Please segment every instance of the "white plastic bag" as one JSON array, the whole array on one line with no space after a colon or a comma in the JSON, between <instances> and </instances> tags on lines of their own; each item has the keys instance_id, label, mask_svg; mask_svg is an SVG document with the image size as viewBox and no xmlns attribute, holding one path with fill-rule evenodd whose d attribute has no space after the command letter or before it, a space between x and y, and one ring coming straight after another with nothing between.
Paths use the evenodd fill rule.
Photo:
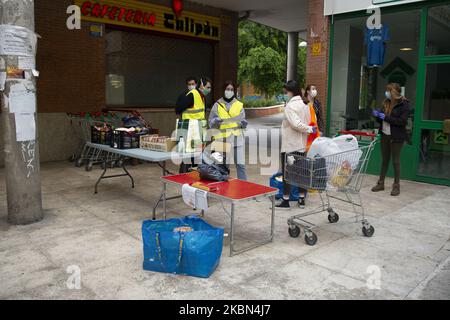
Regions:
<instances>
[{"instance_id":1,"label":"white plastic bag","mask_svg":"<svg viewBox=\"0 0 450 320\"><path fill-rule=\"evenodd\" d=\"M316 139L315 139L312 144L307 154L307 157L310 158L320 157L324 157L341 152L341 150L337 144L333 141L333 139L325 137L320 137Z\"/></svg>"},{"instance_id":2,"label":"white plastic bag","mask_svg":"<svg viewBox=\"0 0 450 320\"><path fill-rule=\"evenodd\" d=\"M333 138L332 140L337 145L341 152L347 152L343 156L344 160L349 162L353 170L357 169L358 165L359 165L359 161L362 155L362 151L359 149L359 145L358 141L356 137L352 135L344 135Z\"/></svg>"}]
</instances>

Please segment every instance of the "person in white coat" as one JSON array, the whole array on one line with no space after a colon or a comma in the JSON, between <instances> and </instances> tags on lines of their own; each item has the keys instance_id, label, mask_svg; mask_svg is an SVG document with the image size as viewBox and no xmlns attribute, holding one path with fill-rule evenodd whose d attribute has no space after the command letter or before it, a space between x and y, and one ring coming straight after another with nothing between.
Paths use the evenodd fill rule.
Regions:
<instances>
[{"instance_id":1,"label":"person in white coat","mask_svg":"<svg viewBox=\"0 0 450 320\"><path fill-rule=\"evenodd\" d=\"M281 133L282 137L281 157L282 171L284 176L286 156L286 153L297 152L302 153L300 154L306 153L308 135L317 132L317 127L309 125L311 118L310 110L307 104L305 104L301 96L300 87L296 81L288 81L284 87L285 97L287 103L284 112L284 119L282 123ZM291 188L284 178L283 181L283 198L276 207L280 209L289 209L290 207L289 199ZM300 197L298 203L301 208L305 207L306 190L300 188Z\"/></svg>"}]
</instances>

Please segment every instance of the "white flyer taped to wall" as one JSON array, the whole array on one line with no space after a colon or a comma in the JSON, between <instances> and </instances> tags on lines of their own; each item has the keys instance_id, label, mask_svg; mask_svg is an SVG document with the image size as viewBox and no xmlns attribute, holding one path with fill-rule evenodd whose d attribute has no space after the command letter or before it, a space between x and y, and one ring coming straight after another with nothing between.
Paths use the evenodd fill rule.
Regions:
<instances>
[{"instance_id":1,"label":"white flyer taped to wall","mask_svg":"<svg viewBox=\"0 0 450 320\"><path fill-rule=\"evenodd\" d=\"M36 111L36 99L35 92L29 87L33 84L29 82L22 81L11 86L9 97L9 107L10 113L15 113L34 114Z\"/></svg>"},{"instance_id":2,"label":"white flyer taped to wall","mask_svg":"<svg viewBox=\"0 0 450 320\"><path fill-rule=\"evenodd\" d=\"M4 90L7 77L7 73L5 72L0 72L0 91L3 91Z\"/></svg>"},{"instance_id":3,"label":"white flyer taped to wall","mask_svg":"<svg viewBox=\"0 0 450 320\"><path fill-rule=\"evenodd\" d=\"M16 138L16 141L19 142L27 141L31 141L35 140L36 136L36 127L34 114L29 114L15 113Z\"/></svg>"},{"instance_id":4,"label":"white flyer taped to wall","mask_svg":"<svg viewBox=\"0 0 450 320\"><path fill-rule=\"evenodd\" d=\"M35 57L33 56L27 57L19 56L18 59L18 68L24 70L31 70L36 68Z\"/></svg>"},{"instance_id":5,"label":"white flyer taped to wall","mask_svg":"<svg viewBox=\"0 0 450 320\"><path fill-rule=\"evenodd\" d=\"M34 56L36 52L37 38L36 34L30 30L24 27L19 26L5 25L0 25L0 55L28 56Z\"/></svg>"}]
</instances>

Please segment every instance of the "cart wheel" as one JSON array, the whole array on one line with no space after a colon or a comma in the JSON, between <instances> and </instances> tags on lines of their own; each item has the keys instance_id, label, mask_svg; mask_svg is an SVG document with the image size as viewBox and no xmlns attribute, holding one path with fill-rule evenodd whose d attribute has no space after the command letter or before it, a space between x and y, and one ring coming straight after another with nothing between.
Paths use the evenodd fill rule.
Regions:
<instances>
[{"instance_id":1,"label":"cart wheel","mask_svg":"<svg viewBox=\"0 0 450 320\"><path fill-rule=\"evenodd\" d=\"M365 226L363 226L362 231L364 235L364 236L368 237L372 237L375 231L374 227L373 226L369 226L371 227L367 229Z\"/></svg>"},{"instance_id":2,"label":"cart wheel","mask_svg":"<svg viewBox=\"0 0 450 320\"><path fill-rule=\"evenodd\" d=\"M308 238L308 235L305 235L305 242L310 246L314 246L317 242L318 239L316 234L312 232L311 233L311 234Z\"/></svg>"},{"instance_id":3,"label":"cart wheel","mask_svg":"<svg viewBox=\"0 0 450 320\"><path fill-rule=\"evenodd\" d=\"M288 232L289 232L290 237L294 238L298 238L301 232L300 228L297 226L292 226L294 227L289 226Z\"/></svg>"},{"instance_id":4,"label":"cart wheel","mask_svg":"<svg viewBox=\"0 0 450 320\"><path fill-rule=\"evenodd\" d=\"M338 222L340 218L338 214L333 211L334 215L329 214L328 217L329 222L332 224L336 223Z\"/></svg>"},{"instance_id":5,"label":"cart wheel","mask_svg":"<svg viewBox=\"0 0 450 320\"><path fill-rule=\"evenodd\" d=\"M79 158L81 159L76 160L75 162L75 166L79 168L83 165L84 162L83 159Z\"/></svg>"},{"instance_id":6,"label":"cart wheel","mask_svg":"<svg viewBox=\"0 0 450 320\"><path fill-rule=\"evenodd\" d=\"M93 167L93 163L91 162L90 162L86 164L85 170L88 172L92 171Z\"/></svg>"}]
</instances>

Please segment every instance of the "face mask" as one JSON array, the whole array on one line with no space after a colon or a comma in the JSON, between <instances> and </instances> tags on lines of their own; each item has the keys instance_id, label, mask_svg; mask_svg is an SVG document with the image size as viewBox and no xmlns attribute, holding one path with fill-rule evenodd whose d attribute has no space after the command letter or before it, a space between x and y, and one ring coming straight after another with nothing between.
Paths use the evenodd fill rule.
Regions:
<instances>
[{"instance_id":1,"label":"face mask","mask_svg":"<svg viewBox=\"0 0 450 320\"><path fill-rule=\"evenodd\" d=\"M188 90L191 91L197 88L196 87L195 85L190 85L189 87L188 85Z\"/></svg>"},{"instance_id":2,"label":"face mask","mask_svg":"<svg viewBox=\"0 0 450 320\"><path fill-rule=\"evenodd\" d=\"M290 101L292 98L293 97L291 93L286 94L284 95L284 99L286 102L286 103Z\"/></svg>"},{"instance_id":3,"label":"face mask","mask_svg":"<svg viewBox=\"0 0 450 320\"><path fill-rule=\"evenodd\" d=\"M206 96L210 94L211 90L211 89L204 88L202 91L202 93Z\"/></svg>"},{"instance_id":4,"label":"face mask","mask_svg":"<svg viewBox=\"0 0 450 320\"><path fill-rule=\"evenodd\" d=\"M317 96L317 90L312 90L310 94L312 98L318 97Z\"/></svg>"},{"instance_id":5,"label":"face mask","mask_svg":"<svg viewBox=\"0 0 450 320\"><path fill-rule=\"evenodd\" d=\"M385 92L385 97L389 100L391 100L391 93L388 91Z\"/></svg>"},{"instance_id":6,"label":"face mask","mask_svg":"<svg viewBox=\"0 0 450 320\"><path fill-rule=\"evenodd\" d=\"M234 91L230 90L226 90L225 93L225 97L226 99L230 99L234 97Z\"/></svg>"}]
</instances>

